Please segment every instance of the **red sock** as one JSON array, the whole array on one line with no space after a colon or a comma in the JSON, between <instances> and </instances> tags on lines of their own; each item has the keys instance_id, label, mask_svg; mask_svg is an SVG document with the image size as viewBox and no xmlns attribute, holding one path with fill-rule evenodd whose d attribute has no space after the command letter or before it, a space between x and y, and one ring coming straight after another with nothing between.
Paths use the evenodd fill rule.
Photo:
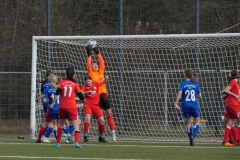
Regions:
<instances>
[{"instance_id":1,"label":"red sock","mask_svg":"<svg viewBox=\"0 0 240 160\"><path fill-rule=\"evenodd\" d=\"M75 141L76 143L80 143L80 132L79 131L75 131Z\"/></svg>"},{"instance_id":2,"label":"red sock","mask_svg":"<svg viewBox=\"0 0 240 160\"><path fill-rule=\"evenodd\" d=\"M38 138L37 140L41 140L42 135L44 135L46 128L45 128L42 126L39 131Z\"/></svg>"},{"instance_id":3,"label":"red sock","mask_svg":"<svg viewBox=\"0 0 240 160\"><path fill-rule=\"evenodd\" d=\"M99 133L102 134L104 134L105 125L103 125L99 124L98 126L99 126L98 130L99 128Z\"/></svg>"},{"instance_id":4,"label":"red sock","mask_svg":"<svg viewBox=\"0 0 240 160\"><path fill-rule=\"evenodd\" d=\"M60 145L61 141L63 128L58 127L57 132L57 143L59 143Z\"/></svg>"},{"instance_id":5,"label":"red sock","mask_svg":"<svg viewBox=\"0 0 240 160\"><path fill-rule=\"evenodd\" d=\"M107 121L110 128L110 130L115 130L115 126L114 121L112 117L112 115L108 115L110 116L107 116Z\"/></svg>"},{"instance_id":6,"label":"red sock","mask_svg":"<svg viewBox=\"0 0 240 160\"><path fill-rule=\"evenodd\" d=\"M240 125L238 125L238 141L240 141Z\"/></svg>"},{"instance_id":7,"label":"red sock","mask_svg":"<svg viewBox=\"0 0 240 160\"><path fill-rule=\"evenodd\" d=\"M231 127L230 126L226 126L224 135L223 142L227 142L228 140L229 135L231 131Z\"/></svg>"},{"instance_id":8,"label":"red sock","mask_svg":"<svg viewBox=\"0 0 240 160\"><path fill-rule=\"evenodd\" d=\"M234 138L234 139L235 144L238 140L238 135L236 127L235 126L231 128L231 132Z\"/></svg>"},{"instance_id":9,"label":"red sock","mask_svg":"<svg viewBox=\"0 0 240 160\"><path fill-rule=\"evenodd\" d=\"M88 134L89 128L89 124L90 123L86 122L84 124L84 133Z\"/></svg>"},{"instance_id":10,"label":"red sock","mask_svg":"<svg viewBox=\"0 0 240 160\"><path fill-rule=\"evenodd\" d=\"M229 135L229 140L235 141L234 140L234 136L233 138L232 130Z\"/></svg>"}]
</instances>

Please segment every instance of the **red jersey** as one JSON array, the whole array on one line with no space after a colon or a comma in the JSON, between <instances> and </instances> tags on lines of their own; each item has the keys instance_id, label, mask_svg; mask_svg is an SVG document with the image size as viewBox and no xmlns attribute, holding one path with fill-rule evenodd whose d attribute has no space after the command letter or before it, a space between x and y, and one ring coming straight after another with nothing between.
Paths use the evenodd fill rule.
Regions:
<instances>
[{"instance_id":1,"label":"red jersey","mask_svg":"<svg viewBox=\"0 0 240 160\"><path fill-rule=\"evenodd\" d=\"M99 98L100 100L99 89L101 85L102 87L102 83L100 82L92 82L92 86L89 86L85 84L82 88L82 90L83 92L90 91L92 92L90 93L85 94L85 98L86 100L84 104L87 105L99 105Z\"/></svg>"},{"instance_id":2,"label":"red jersey","mask_svg":"<svg viewBox=\"0 0 240 160\"><path fill-rule=\"evenodd\" d=\"M60 106L58 107L69 108L77 108L75 96L77 92L78 93L82 91L81 90L77 82L74 82L66 78L66 79L63 80L59 83L58 88L62 89L62 92L60 94Z\"/></svg>"},{"instance_id":3,"label":"red jersey","mask_svg":"<svg viewBox=\"0 0 240 160\"><path fill-rule=\"evenodd\" d=\"M239 96L239 86L236 80L231 80L231 81L228 86L232 88L231 89L230 91L234 94L238 96ZM226 99L226 103L239 104L238 100L233 96L232 95L228 95Z\"/></svg>"}]
</instances>

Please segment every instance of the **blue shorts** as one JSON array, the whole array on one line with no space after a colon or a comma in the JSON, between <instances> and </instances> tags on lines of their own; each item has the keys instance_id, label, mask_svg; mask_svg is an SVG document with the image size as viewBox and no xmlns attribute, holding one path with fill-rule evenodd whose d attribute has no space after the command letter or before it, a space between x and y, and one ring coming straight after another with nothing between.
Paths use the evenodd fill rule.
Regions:
<instances>
[{"instance_id":1,"label":"blue shorts","mask_svg":"<svg viewBox=\"0 0 240 160\"><path fill-rule=\"evenodd\" d=\"M185 105L187 106L182 106L182 109L181 107L183 114L184 118L188 119L192 118L190 117L196 118L200 117L200 112L198 106L194 106L190 105L189 106Z\"/></svg>"},{"instance_id":2,"label":"blue shorts","mask_svg":"<svg viewBox=\"0 0 240 160\"><path fill-rule=\"evenodd\" d=\"M47 108L49 107L43 107L44 111L45 114L47 112Z\"/></svg>"},{"instance_id":3,"label":"blue shorts","mask_svg":"<svg viewBox=\"0 0 240 160\"><path fill-rule=\"evenodd\" d=\"M183 112L183 114L184 118L188 119L192 118L190 117L196 118L200 117L200 112Z\"/></svg>"},{"instance_id":4,"label":"blue shorts","mask_svg":"<svg viewBox=\"0 0 240 160\"><path fill-rule=\"evenodd\" d=\"M53 120L58 120L58 113L50 113L50 119Z\"/></svg>"}]
</instances>

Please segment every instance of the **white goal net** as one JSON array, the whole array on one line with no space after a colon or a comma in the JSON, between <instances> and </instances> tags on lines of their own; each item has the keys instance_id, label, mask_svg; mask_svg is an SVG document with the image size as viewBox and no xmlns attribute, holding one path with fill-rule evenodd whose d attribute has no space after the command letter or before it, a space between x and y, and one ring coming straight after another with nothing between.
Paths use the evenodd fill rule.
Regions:
<instances>
[{"instance_id":1,"label":"white goal net","mask_svg":"<svg viewBox=\"0 0 240 160\"><path fill-rule=\"evenodd\" d=\"M184 141L188 140L186 129L186 123L181 113L175 109L173 104L178 91L178 85L184 78L183 73L186 68L191 68L200 85L203 97L199 100L201 116L201 122L200 131L196 141L222 141L224 128L221 123L225 110L225 102L220 98L222 88L228 84L228 75L232 69L239 69L239 60L240 34L198 34L188 35L182 34L180 35L148 35L114 36L67 36L33 37L32 91L31 112L31 137L35 138L39 128L43 121L43 112L40 102L35 104L34 98L40 94L40 83L45 77L46 68L49 67L55 74L65 77L65 68L72 67L76 70L78 83L82 86L84 83L84 77L87 73L86 58L87 60L86 46L88 39L96 39L101 53L105 61L105 74L109 76L107 87L110 98L113 105L112 109L116 127L117 137L118 140L139 140ZM91 123L90 133L89 138L96 139L98 135L97 124L94 118ZM105 135L107 139L111 136L108 126L106 122ZM82 112L82 123L80 128L83 134L83 128L84 116ZM92 57L94 62L98 62L93 52Z\"/></svg>"}]
</instances>

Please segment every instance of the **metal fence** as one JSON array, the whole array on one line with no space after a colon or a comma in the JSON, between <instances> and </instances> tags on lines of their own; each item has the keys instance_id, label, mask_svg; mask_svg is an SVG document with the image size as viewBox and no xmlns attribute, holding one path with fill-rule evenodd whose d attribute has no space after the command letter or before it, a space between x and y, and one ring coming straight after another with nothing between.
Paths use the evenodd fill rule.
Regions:
<instances>
[{"instance_id":1,"label":"metal fence","mask_svg":"<svg viewBox=\"0 0 240 160\"><path fill-rule=\"evenodd\" d=\"M0 72L0 133L29 133L30 115L30 108L31 86L31 72Z\"/></svg>"}]
</instances>

